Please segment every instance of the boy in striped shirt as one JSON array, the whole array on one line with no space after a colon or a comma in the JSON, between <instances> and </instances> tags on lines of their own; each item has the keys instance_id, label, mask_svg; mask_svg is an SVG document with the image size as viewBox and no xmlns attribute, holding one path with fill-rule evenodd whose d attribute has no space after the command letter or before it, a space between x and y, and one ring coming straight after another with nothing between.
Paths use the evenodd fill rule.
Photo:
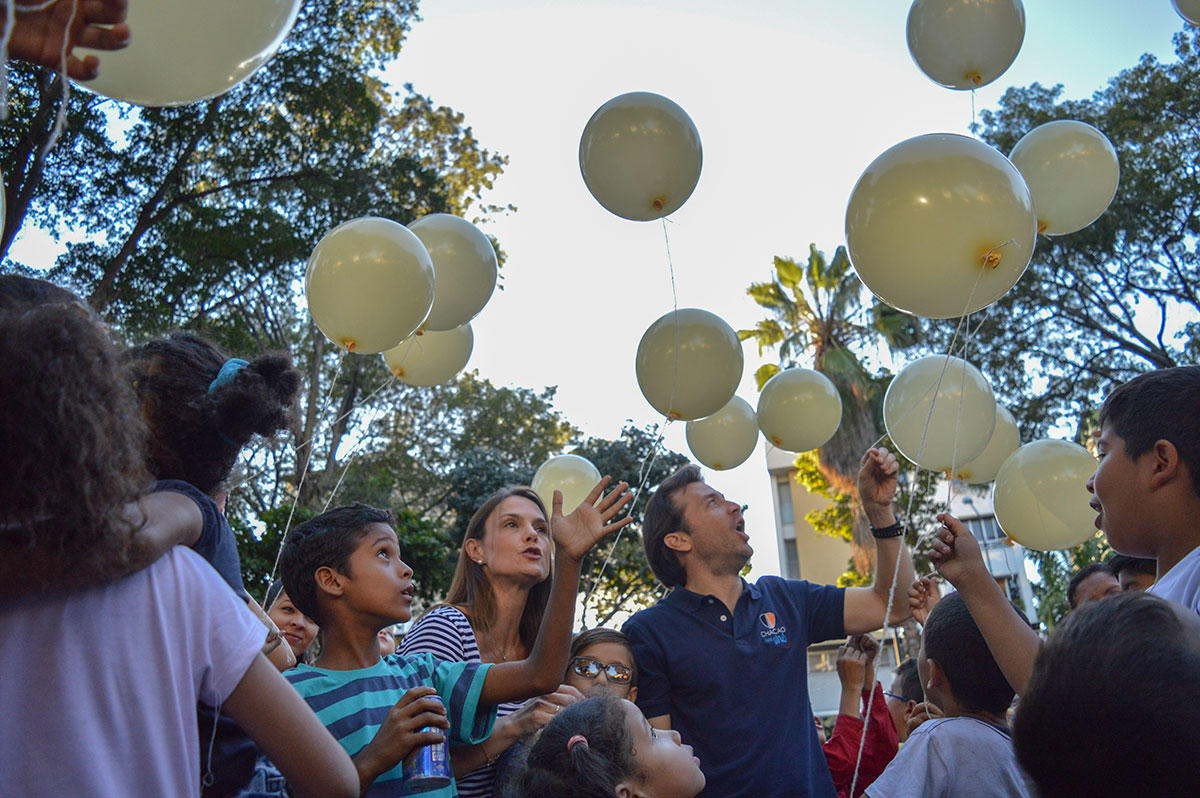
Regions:
<instances>
[{"instance_id":1,"label":"boy in striped shirt","mask_svg":"<svg viewBox=\"0 0 1200 798\"><path fill-rule=\"evenodd\" d=\"M381 658L377 634L381 628L410 619L413 596L412 570L403 562L391 512L357 504L332 509L294 528L288 536L280 559L285 589L297 608L320 625L323 637L322 652L313 666L301 665L285 675L355 762L363 794L375 798L406 795L400 762L415 748L443 740L443 733L420 731L427 726L442 728L456 743L478 743L490 734L497 703L522 700L555 690L566 665L582 558L603 536L630 523L628 517L614 520L632 497L623 482L601 499L609 478L605 477L573 514L562 516L561 494L555 492L551 528L556 547L552 587L542 627L527 660L495 664L449 663L427 654L410 657L395 655ZM448 798L457 794L454 786L423 795Z\"/></svg>"}]
</instances>

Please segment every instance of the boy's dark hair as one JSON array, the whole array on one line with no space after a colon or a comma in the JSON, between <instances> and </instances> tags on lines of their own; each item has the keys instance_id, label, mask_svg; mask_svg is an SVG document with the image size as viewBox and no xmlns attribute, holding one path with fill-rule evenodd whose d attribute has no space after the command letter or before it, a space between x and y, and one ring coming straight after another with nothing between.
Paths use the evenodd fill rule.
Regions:
<instances>
[{"instance_id":1,"label":"boy's dark hair","mask_svg":"<svg viewBox=\"0 0 1200 798\"><path fill-rule=\"evenodd\" d=\"M253 359L227 382L209 390L229 358L212 343L191 333L180 333L133 348L126 354L128 377L137 392L150 433L146 465L157 479L178 479L189 483L211 496L222 490L243 446L256 434L268 437L289 426L301 385L301 373L293 368L289 354L271 353Z\"/></svg>"},{"instance_id":2,"label":"boy's dark hair","mask_svg":"<svg viewBox=\"0 0 1200 798\"><path fill-rule=\"evenodd\" d=\"M1059 625L1039 652L1030 680L1018 706L1013 729L1014 746L1021 767L1032 777L1041 795L1148 795L1181 796L1195 794L1194 756L1200 748L1200 642L1169 602L1138 590L1086 604Z\"/></svg>"},{"instance_id":3,"label":"boy's dark hair","mask_svg":"<svg viewBox=\"0 0 1200 798\"><path fill-rule=\"evenodd\" d=\"M1097 573L1106 573L1115 576L1115 572L1109 564L1105 563L1093 563L1076 572L1070 580L1067 589L1067 595L1068 603L1071 609L1077 608L1077 594L1080 584L1089 577Z\"/></svg>"},{"instance_id":4,"label":"boy's dark hair","mask_svg":"<svg viewBox=\"0 0 1200 798\"><path fill-rule=\"evenodd\" d=\"M952 695L965 710L1004 714L1012 701L1015 693L996 663L983 636L958 592L953 592L939 600L929 615L923 634L923 641L926 657L937 661L948 681Z\"/></svg>"},{"instance_id":5,"label":"boy's dark hair","mask_svg":"<svg viewBox=\"0 0 1200 798\"><path fill-rule=\"evenodd\" d=\"M621 700L610 697L593 697L566 707L556 714L544 728L529 752L525 769L518 780L515 794L531 798L612 798L618 785L634 774L633 746L625 725L625 710ZM568 748L568 743L574 735L582 735L587 741Z\"/></svg>"},{"instance_id":6,"label":"boy's dark hair","mask_svg":"<svg viewBox=\"0 0 1200 798\"><path fill-rule=\"evenodd\" d=\"M894 679L899 682L902 697L906 700L911 700L920 703L925 699L916 659L910 656L898 666L894 673Z\"/></svg>"},{"instance_id":7,"label":"boy's dark hair","mask_svg":"<svg viewBox=\"0 0 1200 798\"><path fill-rule=\"evenodd\" d=\"M1200 495L1200 410L1200 366L1181 366L1144 373L1120 385L1107 396L1101 408L1099 422L1102 427L1107 423L1123 442L1126 454L1134 460L1151 449L1158 440L1167 440L1174 445L1191 478L1193 490Z\"/></svg>"},{"instance_id":8,"label":"boy's dark hair","mask_svg":"<svg viewBox=\"0 0 1200 798\"><path fill-rule=\"evenodd\" d=\"M1142 558L1119 554L1114 554L1107 562L1115 576L1119 579L1122 572L1130 571L1130 572L1157 576L1157 561L1152 558Z\"/></svg>"},{"instance_id":9,"label":"boy's dark hair","mask_svg":"<svg viewBox=\"0 0 1200 798\"><path fill-rule=\"evenodd\" d=\"M568 673L570 669L570 663L575 657L580 656L580 652L593 645L604 643L614 643L624 647L628 650L632 667L631 687L636 687L638 683L638 669L630 639L620 631L607 628L600 627L586 630L576 635L572 640L568 656Z\"/></svg>"},{"instance_id":10,"label":"boy's dark hair","mask_svg":"<svg viewBox=\"0 0 1200 798\"><path fill-rule=\"evenodd\" d=\"M682 512L673 499L674 494L684 489L690 484L703 481L698 466L690 464L681 468L661 483L648 502L644 514L642 526L643 543L647 559L652 571L661 583L668 587L686 584L686 572L679 560L677 554L665 544L665 536L675 531L686 530Z\"/></svg>"},{"instance_id":11,"label":"boy's dark hair","mask_svg":"<svg viewBox=\"0 0 1200 798\"><path fill-rule=\"evenodd\" d=\"M377 523L395 526L392 512L360 503L330 509L295 527L288 533L280 555L280 570L284 588L292 602L302 613L322 627L327 622L321 614L314 572L322 567L328 567L345 574L349 574L349 559L364 534L366 525Z\"/></svg>"},{"instance_id":12,"label":"boy's dark hair","mask_svg":"<svg viewBox=\"0 0 1200 798\"><path fill-rule=\"evenodd\" d=\"M144 428L133 393L119 378L119 356L93 315L77 298L63 302L60 289L48 285L46 305L27 295L14 301L10 291L0 313L0 453L0 579L9 591L86 586L114 578L127 569L135 521L124 516L126 507L150 481L143 462ZM0 294L17 283L5 278Z\"/></svg>"}]
</instances>

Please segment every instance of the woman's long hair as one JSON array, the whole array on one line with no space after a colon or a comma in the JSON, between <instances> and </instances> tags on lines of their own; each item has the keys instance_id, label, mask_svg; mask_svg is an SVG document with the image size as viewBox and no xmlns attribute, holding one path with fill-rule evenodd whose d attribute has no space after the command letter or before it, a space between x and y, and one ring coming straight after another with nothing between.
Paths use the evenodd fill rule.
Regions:
<instances>
[{"instance_id":1,"label":"woman's long hair","mask_svg":"<svg viewBox=\"0 0 1200 798\"><path fill-rule=\"evenodd\" d=\"M468 616L476 635L487 634L495 623L497 609L493 590L484 569L466 554L465 543L469 540L480 540L485 536L487 520L502 502L511 497L521 497L533 502L549 523L549 517L538 494L530 487L507 487L496 492L486 500L473 515L467 527L449 592L444 604L469 608ZM537 637L548 600L552 579L548 577L532 587L528 595L519 625L519 637L527 652L532 650Z\"/></svg>"}]
</instances>

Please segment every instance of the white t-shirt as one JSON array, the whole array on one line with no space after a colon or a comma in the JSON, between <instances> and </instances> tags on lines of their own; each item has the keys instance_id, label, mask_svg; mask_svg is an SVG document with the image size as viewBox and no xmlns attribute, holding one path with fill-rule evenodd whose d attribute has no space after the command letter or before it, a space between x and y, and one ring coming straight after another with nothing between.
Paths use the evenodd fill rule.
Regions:
<instances>
[{"instance_id":1,"label":"white t-shirt","mask_svg":"<svg viewBox=\"0 0 1200 798\"><path fill-rule=\"evenodd\" d=\"M1181 604L1200 614L1200 546L1190 552L1146 591L1162 598Z\"/></svg>"},{"instance_id":2,"label":"white t-shirt","mask_svg":"<svg viewBox=\"0 0 1200 798\"><path fill-rule=\"evenodd\" d=\"M871 798L938 798L943 796L1002 797L1032 798L1034 792L1018 763L1009 736L993 725L970 717L953 717L927 721L915 730L883 773L865 792Z\"/></svg>"},{"instance_id":3,"label":"white t-shirt","mask_svg":"<svg viewBox=\"0 0 1200 798\"><path fill-rule=\"evenodd\" d=\"M201 776L196 707L198 699L216 705L228 697L241 679L264 641L265 629L245 605L198 554L178 546L148 568L110 585L72 593L25 597L0 604L0 796L199 796Z\"/></svg>"}]
</instances>

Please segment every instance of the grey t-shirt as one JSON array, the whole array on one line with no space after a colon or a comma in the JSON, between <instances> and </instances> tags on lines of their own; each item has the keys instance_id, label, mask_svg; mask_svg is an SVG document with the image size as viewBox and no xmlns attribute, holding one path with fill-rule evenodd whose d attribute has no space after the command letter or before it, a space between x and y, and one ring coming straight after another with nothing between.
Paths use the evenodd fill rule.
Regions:
<instances>
[{"instance_id":1,"label":"grey t-shirt","mask_svg":"<svg viewBox=\"0 0 1200 798\"><path fill-rule=\"evenodd\" d=\"M1019 766L1009 735L996 726L974 718L961 716L927 721L916 729L884 772L865 792L871 798L936 798L940 796L1005 797L1032 798L1035 794L1026 776Z\"/></svg>"}]
</instances>

